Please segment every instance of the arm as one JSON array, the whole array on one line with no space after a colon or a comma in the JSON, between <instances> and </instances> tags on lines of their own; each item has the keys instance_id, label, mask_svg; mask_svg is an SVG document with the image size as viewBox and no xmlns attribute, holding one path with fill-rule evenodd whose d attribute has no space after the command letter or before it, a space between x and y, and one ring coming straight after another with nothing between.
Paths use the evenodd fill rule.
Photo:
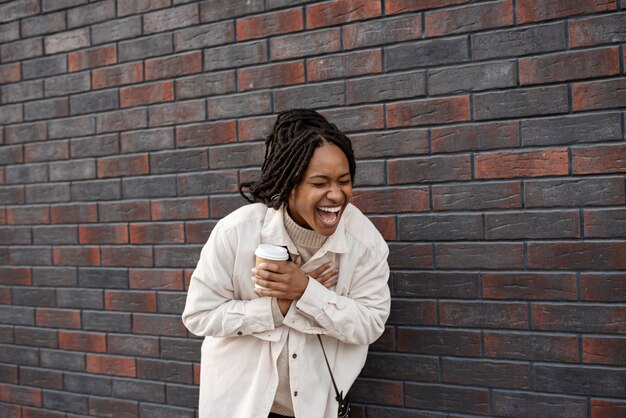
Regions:
<instances>
[{"instance_id":1,"label":"arm","mask_svg":"<svg viewBox=\"0 0 626 418\"><path fill-rule=\"evenodd\" d=\"M237 257L236 251L238 238L235 229L225 231L218 222L201 253L200 259L195 270L192 275L182 319L188 330L197 335L202 336L225 337L247 335L274 329L274 324L271 307L271 297L260 297L249 300L236 300L233 281L234 264Z\"/></svg>"}]
</instances>

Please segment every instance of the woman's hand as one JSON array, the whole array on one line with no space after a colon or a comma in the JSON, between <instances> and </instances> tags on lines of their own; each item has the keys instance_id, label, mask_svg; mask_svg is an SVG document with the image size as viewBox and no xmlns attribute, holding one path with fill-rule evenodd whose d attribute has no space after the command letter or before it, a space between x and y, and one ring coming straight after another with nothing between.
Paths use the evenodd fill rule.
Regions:
<instances>
[{"instance_id":1,"label":"woman's hand","mask_svg":"<svg viewBox=\"0 0 626 418\"><path fill-rule=\"evenodd\" d=\"M338 269L331 269L332 265L332 261L330 261L310 272L306 274L313 278L323 285L327 288L331 288L337 284L338 274Z\"/></svg>"},{"instance_id":2,"label":"woman's hand","mask_svg":"<svg viewBox=\"0 0 626 418\"><path fill-rule=\"evenodd\" d=\"M330 261L322 265L311 272L305 273L300 269L300 258L296 257L296 262L278 263L261 263L257 268L251 269L254 275L252 279L258 285L268 289L255 289L256 293L262 296L276 297L279 299L289 299L291 300L300 298L306 289L308 282L308 275L329 289L337 284L338 270L331 269L332 263Z\"/></svg>"}]
</instances>

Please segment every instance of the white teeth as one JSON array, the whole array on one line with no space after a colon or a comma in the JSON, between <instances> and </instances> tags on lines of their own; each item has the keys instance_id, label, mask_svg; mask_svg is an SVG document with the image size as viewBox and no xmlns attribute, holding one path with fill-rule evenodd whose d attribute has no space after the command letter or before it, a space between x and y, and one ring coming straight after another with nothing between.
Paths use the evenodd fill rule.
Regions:
<instances>
[{"instance_id":1,"label":"white teeth","mask_svg":"<svg viewBox=\"0 0 626 418\"><path fill-rule=\"evenodd\" d=\"M340 211L341 207L339 206L337 207L331 207L333 208L327 207L318 207L318 209L327 212L336 213Z\"/></svg>"}]
</instances>

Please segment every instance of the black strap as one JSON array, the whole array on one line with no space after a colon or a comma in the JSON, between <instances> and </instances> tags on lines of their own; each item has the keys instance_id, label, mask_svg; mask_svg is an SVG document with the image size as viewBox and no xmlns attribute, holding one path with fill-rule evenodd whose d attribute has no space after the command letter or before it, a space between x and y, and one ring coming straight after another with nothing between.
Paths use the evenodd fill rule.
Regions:
<instances>
[{"instance_id":1,"label":"black strap","mask_svg":"<svg viewBox=\"0 0 626 418\"><path fill-rule=\"evenodd\" d=\"M336 395L336 400L339 406L338 411L338 417L347 417L350 411L350 407L349 403L344 401L343 395L343 391L339 392L331 369L329 363L321 338L319 334L317 334L318 339L320 343L324 356L325 360L333 385Z\"/></svg>"}]
</instances>

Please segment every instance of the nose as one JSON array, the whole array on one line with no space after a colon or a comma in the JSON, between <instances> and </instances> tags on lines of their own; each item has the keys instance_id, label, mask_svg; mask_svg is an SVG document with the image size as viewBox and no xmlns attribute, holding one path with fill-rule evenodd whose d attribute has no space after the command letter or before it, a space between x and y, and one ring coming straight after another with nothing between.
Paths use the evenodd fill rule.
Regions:
<instances>
[{"instance_id":1,"label":"nose","mask_svg":"<svg viewBox=\"0 0 626 418\"><path fill-rule=\"evenodd\" d=\"M327 194L328 199L337 202L341 200L342 196L341 190L338 184L332 183L329 190Z\"/></svg>"}]
</instances>

